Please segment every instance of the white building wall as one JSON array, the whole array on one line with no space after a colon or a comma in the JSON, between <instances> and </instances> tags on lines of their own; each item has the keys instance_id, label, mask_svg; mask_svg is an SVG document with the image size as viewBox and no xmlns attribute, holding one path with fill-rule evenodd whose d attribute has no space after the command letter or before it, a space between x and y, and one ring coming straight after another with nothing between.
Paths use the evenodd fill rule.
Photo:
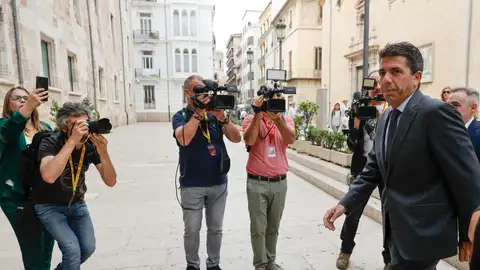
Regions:
<instances>
[{"instance_id":1,"label":"white building wall","mask_svg":"<svg viewBox=\"0 0 480 270\"><path fill-rule=\"evenodd\" d=\"M169 121L175 112L185 107L183 86L184 80L193 73L212 80L213 55L212 48L213 44L212 27L212 20L213 4L202 1L164 1L167 3L155 3L147 9L137 9L132 15L137 17L132 19L134 27L141 28L139 12L147 11L153 14L151 29L159 31L159 38L153 40L136 44L135 49L136 56L134 62L137 68L143 68L142 50L152 50L154 55L153 60L153 70L160 70L160 76L156 77L135 79L135 88L137 104L137 113L139 121ZM155 101L153 108L151 105L145 106L145 84L154 86ZM185 21L183 14L187 14ZM192 11L195 15L192 18Z\"/></svg>"},{"instance_id":2,"label":"white building wall","mask_svg":"<svg viewBox=\"0 0 480 270\"><path fill-rule=\"evenodd\" d=\"M262 76L258 65L257 60L260 56L260 48L258 44L258 40L261 34L261 30L258 21L259 16L261 15L262 11L247 10L244 15L243 20L243 33L241 42L242 50L242 66L241 75L243 79L243 84L238 88L242 89L241 96L243 102L249 98L248 90L252 89L253 93L251 97L255 97L257 91L259 87L258 81ZM248 56L247 52L250 48L253 52L253 60L251 66L251 70L253 73L253 79L251 83L248 76L250 70L250 66L248 62ZM253 38L251 44L249 44L249 38Z\"/></svg>"}]
</instances>

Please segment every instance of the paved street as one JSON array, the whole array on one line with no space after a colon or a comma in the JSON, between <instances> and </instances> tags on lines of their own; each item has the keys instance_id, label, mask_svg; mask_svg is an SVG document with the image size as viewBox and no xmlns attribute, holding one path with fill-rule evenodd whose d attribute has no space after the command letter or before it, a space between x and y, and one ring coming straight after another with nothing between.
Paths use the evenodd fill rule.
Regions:
<instances>
[{"instance_id":1,"label":"paved street","mask_svg":"<svg viewBox=\"0 0 480 270\"><path fill-rule=\"evenodd\" d=\"M185 269L182 234L183 230L182 211L176 199L174 182L178 156L178 150L173 138L170 124L140 124L131 126L121 126L108 136L110 152L118 174L118 184L112 190L104 185L92 165L87 176L89 189L87 199L96 230L97 246L96 252L88 262L83 265L81 269L133 269L137 270L158 269ZM322 217L326 209L338 202L334 198L292 174L289 174L289 188L286 207L282 222L278 250L278 263L291 270L317 269L336 269L335 262L340 243L339 230L331 232L323 228ZM243 270L252 269L252 255L249 237L249 220L247 208L245 181L245 167L247 156L243 144L228 144L232 165L229 178L228 198L224 226L221 266L227 270ZM356 240L357 244L350 269L383 269L381 254L381 226L364 216ZM22 269L19 249L10 226L2 213L0 219L0 268L7 270ZM202 230L201 257L203 266L206 258L205 245L206 227L204 222ZM56 246L52 264L56 265L60 259L60 254ZM443 263L438 269L454 269ZM336 223L341 228L342 220Z\"/></svg>"}]
</instances>

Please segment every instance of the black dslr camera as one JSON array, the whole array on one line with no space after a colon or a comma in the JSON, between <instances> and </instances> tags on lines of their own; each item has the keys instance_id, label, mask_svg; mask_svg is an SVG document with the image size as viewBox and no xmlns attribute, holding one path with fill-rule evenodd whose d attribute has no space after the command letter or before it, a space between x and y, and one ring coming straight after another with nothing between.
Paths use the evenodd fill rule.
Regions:
<instances>
[{"instance_id":1,"label":"black dslr camera","mask_svg":"<svg viewBox=\"0 0 480 270\"><path fill-rule=\"evenodd\" d=\"M89 133L102 134L107 134L111 132L112 126L109 119L106 118L102 118L102 119L94 121L92 121L88 120L87 122L89 129Z\"/></svg>"},{"instance_id":2,"label":"black dslr camera","mask_svg":"<svg viewBox=\"0 0 480 270\"><path fill-rule=\"evenodd\" d=\"M237 92L237 87L234 85L229 85L219 86L217 82L210 80L201 80L206 86L200 86L198 85L193 87L194 95L192 98L194 106L201 109L214 110L231 110L235 108L235 96L230 94L231 93ZM211 101L207 104L202 103L197 97L208 95L212 96Z\"/></svg>"},{"instance_id":3,"label":"black dslr camera","mask_svg":"<svg viewBox=\"0 0 480 270\"><path fill-rule=\"evenodd\" d=\"M362 87L361 92L356 92L359 94L356 99L354 94L354 99L352 103L352 108L350 112L351 113L350 117L354 117L358 118L362 120L376 119L377 115L377 107L370 105L373 101L385 101L383 94L378 94L373 98L368 95L368 91L375 89L377 83L375 79L369 78L364 78L362 83Z\"/></svg>"},{"instance_id":4,"label":"black dslr camera","mask_svg":"<svg viewBox=\"0 0 480 270\"><path fill-rule=\"evenodd\" d=\"M252 108L256 111L270 112L275 113L282 113L286 111L286 102L283 97L279 98L274 98L275 95L284 94L296 94L296 87L287 87L279 88L277 82L274 82L274 86L273 89L269 89L265 86L261 86L257 92L257 96L263 96L264 100L261 107L257 107L252 103Z\"/></svg>"}]
</instances>

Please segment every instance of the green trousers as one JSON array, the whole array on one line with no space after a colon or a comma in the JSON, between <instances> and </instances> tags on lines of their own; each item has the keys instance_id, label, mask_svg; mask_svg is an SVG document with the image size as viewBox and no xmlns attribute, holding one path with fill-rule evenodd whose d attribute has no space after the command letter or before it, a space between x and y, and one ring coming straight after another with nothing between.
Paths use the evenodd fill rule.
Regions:
<instances>
[{"instance_id":1,"label":"green trousers","mask_svg":"<svg viewBox=\"0 0 480 270\"><path fill-rule=\"evenodd\" d=\"M247 190L248 206L250 218L250 223L251 241L253 252L253 265L256 267L266 267L267 265L275 263L277 242L279 231L279 227L285 204L287 189L287 179L277 182L271 182L248 179L247 184Z\"/></svg>"},{"instance_id":2,"label":"green trousers","mask_svg":"<svg viewBox=\"0 0 480 270\"><path fill-rule=\"evenodd\" d=\"M45 230L43 230L33 233L25 228L16 226L16 219L18 202L7 199L2 199L0 202L0 206L8 219L15 233L22 253L22 257L25 270L51 270L51 261L54 244L54 238Z\"/></svg>"}]
</instances>

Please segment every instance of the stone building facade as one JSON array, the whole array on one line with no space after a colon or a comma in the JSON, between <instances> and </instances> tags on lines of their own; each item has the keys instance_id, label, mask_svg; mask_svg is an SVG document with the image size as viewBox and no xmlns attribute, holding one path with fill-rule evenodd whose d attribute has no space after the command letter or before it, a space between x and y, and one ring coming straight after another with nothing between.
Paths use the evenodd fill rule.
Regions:
<instances>
[{"instance_id":1,"label":"stone building facade","mask_svg":"<svg viewBox=\"0 0 480 270\"><path fill-rule=\"evenodd\" d=\"M435 1L421 0L417 1L397 0L387 1L370 1L369 50L369 72L379 68L378 52L388 43L400 41L408 41L420 48L424 58L424 69L422 83L420 87L423 93L432 97L440 98L440 93L443 87L469 86L480 90L480 76L474 76L480 72L480 36L474 34L480 32L480 6L477 1L469 0L439 0ZM351 101L353 92L360 90L362 78L363 54L364 0L346 1L331 1L317 0L323 4L322 56L322 87L328 90L328 101L321 104L322 112L328 114L335 103L346 99Z\"/></svg>"},{"instance_id":2,"label":"stone building facade","mask_svg":"<svg viewBox=\"0 0 480 270\"><path fill-rule=\"evenodd\" d=\"M131 83L132 73L129 68L130 56L130 7L127 0L95 1L66 0L36 1L21 0L17 1L0 0L0 99L13 85L22 85L28 89L34 89L36 76L48 77L50 97L48 103L39 108L41 119L50 122L49 108L54 100L60 104L69 101L79 102L87 97L95 106L101 117L110 118L114 126L134 123L136 119Z\"/></svg>"}]
</instances>

